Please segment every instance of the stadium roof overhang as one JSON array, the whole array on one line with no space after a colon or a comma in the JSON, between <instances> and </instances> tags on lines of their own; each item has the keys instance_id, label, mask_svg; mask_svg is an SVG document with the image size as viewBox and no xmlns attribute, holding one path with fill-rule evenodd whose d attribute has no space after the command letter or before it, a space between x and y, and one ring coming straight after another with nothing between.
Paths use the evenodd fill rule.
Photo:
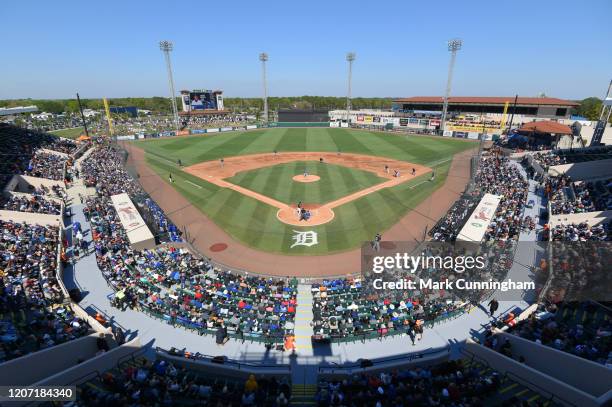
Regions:
<instances>
[{"instance_id":1,"label":"stadium roof overhang","mask_svg":"<svg viewBox=\"0 0 612 407\"><path fill-rule=\"evenodd\" d=\"M519 129L519 133L529 133L565 135L569 135L573 134L572 129L568 126L557 122L551 121L536 121L534 122L526 123Z\"/></svg>"},{"instance_id":2,"label":"stadium roof overhang","mask_svg":"<svg viewBox=\"0 0 612 407\"><path fill-rule=\"evenodd\" d=\"M482 106L483 105L503 105L508 102L513 105L515 97L462 97L458 96L456 97L449 97L449 104L476 105ZM526 106L553 106L572 107L580 105L577 102L555 98L541 97L517 97L517 105ZM443 104L443 97L431 96L419 96L415 97L393 99L393 103L414 104Z\"/></svg>"}]
</instances>

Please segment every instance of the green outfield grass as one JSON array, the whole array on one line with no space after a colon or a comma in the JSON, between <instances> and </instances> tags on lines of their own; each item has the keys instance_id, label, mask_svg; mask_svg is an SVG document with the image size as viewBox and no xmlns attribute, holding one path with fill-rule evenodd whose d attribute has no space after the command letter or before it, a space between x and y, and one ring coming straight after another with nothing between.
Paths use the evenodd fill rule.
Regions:
<instances>
[{"instance_id":1,"label":"green outfield grass","mask_svg":"<svg viewBox=\"0 0 612 407\"><path fill-rule=\"evenodd\" d=\"M235 238L252 247L266 251L299 255L317 255L343 251L358 247L365 241L371 240L375 233L386 230L443 184L446 178L452 156L461 151L476 147L475 143L439 137L405 136L341 129L319 128L294 128L228 133L211 136L194 136L134 142L146 150L147 163L166 181L171 172L175 181L172 185L194 205ZM277 209L229 189L221 188L182 171L175 164L178 158L186 165L232 156L274 151L339 151L380 156L426 165L436 169L436 179L431 183L427 174L394 187L381 190L336 208L333 221L322 226L301 228L284 224L275 219ZM290 163L244 172L235 176L241 185L291 204L300 198L292 190L295 184L290 174L300 168L300 164ZM344 173L342 169L334 169L338 190L363 189L362 185L354 185L350 177L361 177L363 171L344 168L350 172ZM311 247L298 246L290 248L295 229L312 230L318 233L319 244ZM314 189L308 193L315 200L330 201L327 195L334 184L322 186L325 192ZM364 176L357 182L378 183L380 178L371 173L374 178ZM313 169L311 173L324 177ZM319 182L304 187L315 186Z\"/></svg>"},{"instance_id":2,"label":"green outfield grass","mask_svg":"<svg viewBox=\"0 0 612 407\"><path fill-rule=\"evenodd\" d=\"M382 183L386 180L369 171L365 171L332 164L323 164L311 161L297 161L288 163L242 172L228 179L228 181L288 204L301 202L321 204L329 202L376 184ZM303 175L305 170L311 175L317 175L321 177L319 181L311 183L303 183L291 181L294 175Z\"/></svg>"},{"instance_id":3,"label":"green outfield grass","mask_svg":"<svg viewBox=\"0 0 612 407\"><path fill-rule=\"evenodd\" d=\"M76 128L71 128L52 131L48 133L53 134L59 137L62 137L71 139L75 139L85 132L83 127L74 127Z\"/></svg>"}]
</instances>

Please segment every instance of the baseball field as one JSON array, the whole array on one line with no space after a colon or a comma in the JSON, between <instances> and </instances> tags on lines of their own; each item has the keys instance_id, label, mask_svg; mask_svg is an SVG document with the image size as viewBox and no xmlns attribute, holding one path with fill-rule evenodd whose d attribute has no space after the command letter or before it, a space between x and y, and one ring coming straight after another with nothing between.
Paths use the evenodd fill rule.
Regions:
<instances>
[{"instance_id":1,"label":"baseball field","mask_svg":"<svg viewBox=\"0 0 612 407\"><path fill-rule=\"evenodd\" d=\"M257 250L293 255L321 255L340 252L356 248L379 232L387 230L444 184L454 155L478 145L469 141L437 137L411 136L343 129L319 128L271 129L158 139L133 142L131 147L144 149L147 164L151 169L228 234L245 245ZM298 202L308 212L309 220L303 220L297 208Z\"/></svg>"}]
</instances>

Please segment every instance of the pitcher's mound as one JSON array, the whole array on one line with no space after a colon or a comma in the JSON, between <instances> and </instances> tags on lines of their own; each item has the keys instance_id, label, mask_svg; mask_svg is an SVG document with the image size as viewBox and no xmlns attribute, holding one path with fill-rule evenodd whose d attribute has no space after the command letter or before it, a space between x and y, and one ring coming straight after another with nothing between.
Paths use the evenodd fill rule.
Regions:
<instances>
[{"instance_id":1,"label":"pitcher's mound","mask_svg":"<svg viewBox=\"0 0 612 407\"><path fill-rule=\"evenodd\" d=\"M303 207L311 212L311 217L307 220L300 220L300 216L298 214L296 205L291 205L277 211L277 216L280 221L284 223L296 226L316 226L330 222L335 216L333 210L325 206L321 206L316 204L304 204Z\"/></svg>"},{"instance_id":2,"label":"pitcher's mound","mask_svg":"<svg viewBox=\"0 0 612 407\"><path fill-rule=\"evenodd\" d=\"M294 181L299 182L309 183L319 181L320 177L316 175L310 175L304 176L302 173L301 175L297 175L292 178Z\"/></svg>"}]
</instances>

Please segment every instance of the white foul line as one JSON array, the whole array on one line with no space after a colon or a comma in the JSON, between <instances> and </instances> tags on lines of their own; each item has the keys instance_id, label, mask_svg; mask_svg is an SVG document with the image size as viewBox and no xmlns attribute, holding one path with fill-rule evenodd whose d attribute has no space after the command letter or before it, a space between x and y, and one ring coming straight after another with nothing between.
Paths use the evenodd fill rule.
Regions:
<instances>
[{"instance_id":1,"label":"white foul line","mask_svg":"<svg viewBox=\"0 0 612 407\"><path fill-rule=\"evenodd\" d=\"M429 182L428 180L425 180L421 182L410 187L410 189L413 189L418 186L424 183Z\"/></svg>"},{"instance_id":2,"label":"white foul line","mask_svg":"<svg viewBox=\"0 0 612 407\"><path fill-rule=\"evenodd\" d=\"M186 180L184 181L198 188L202 189L202 186L196 184L188 180Z\"/></svg>"}]
</instances>

